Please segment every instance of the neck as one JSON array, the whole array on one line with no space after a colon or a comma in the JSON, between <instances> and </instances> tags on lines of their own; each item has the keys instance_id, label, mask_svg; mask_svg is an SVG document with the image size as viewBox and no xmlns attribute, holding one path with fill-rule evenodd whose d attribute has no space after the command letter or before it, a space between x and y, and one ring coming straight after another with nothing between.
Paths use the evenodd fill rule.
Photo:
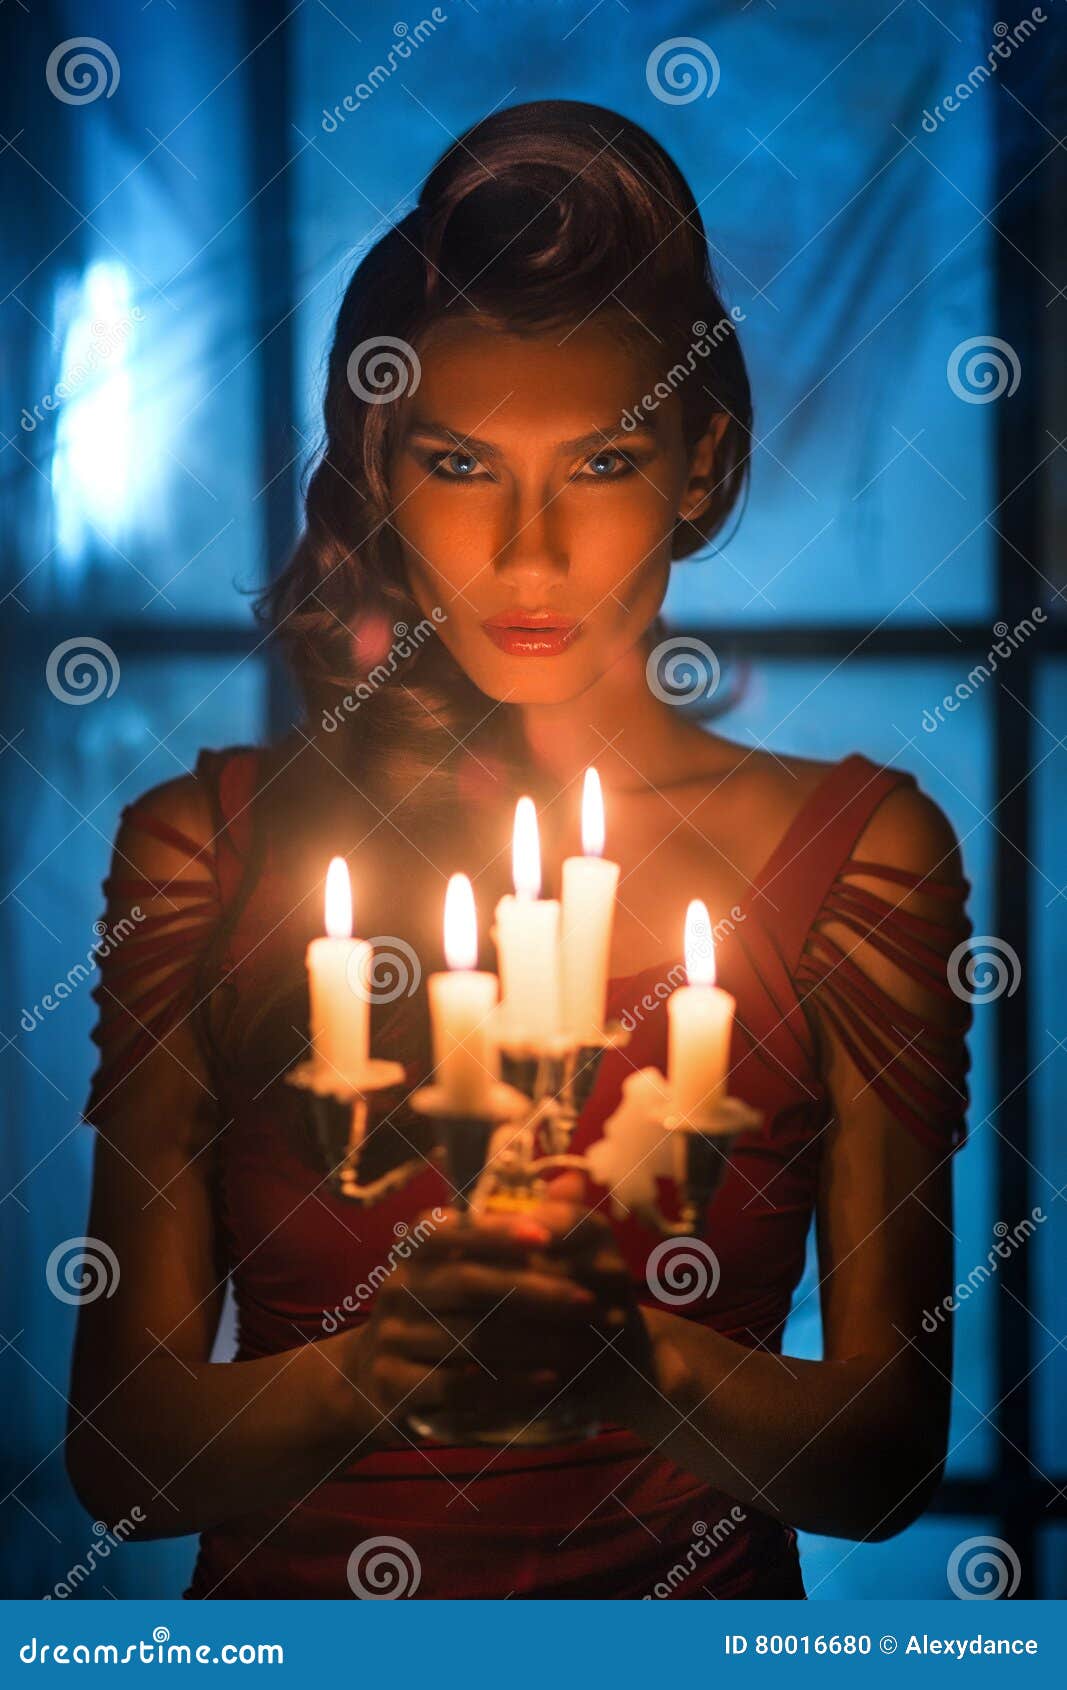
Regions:
<instances>
[{"instance_id":1,"label":"neck","mask_svg":"<svg viewBox=\"0 0 1067 1690\"><path fill-rule=\"evenodd\" d=\"M558 703L520 706L528 757L545 777L561 789L580 780L587 766L595 765L605 788L622 792L660 786L682 776L687 756L691 757L697 739L706 746L707 737L700 728L684 720L681 710L657 698L647 685L645 641L639 642L580 696Z\"/></svg>"}]
</instances>

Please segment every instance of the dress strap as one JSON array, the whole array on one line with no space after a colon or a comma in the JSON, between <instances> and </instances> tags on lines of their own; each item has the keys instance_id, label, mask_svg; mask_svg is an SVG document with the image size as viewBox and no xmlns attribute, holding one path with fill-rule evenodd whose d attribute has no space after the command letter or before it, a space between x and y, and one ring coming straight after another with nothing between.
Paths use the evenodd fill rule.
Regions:
<instances>
[{"instance_id":1,"label":"dress strap","mask_svg":"<svg viewBox=\"0 0 1067 1690\"><path fill-rule=\"evenodd\" d=\"M229 908L241 884L253 842L253 806L263 755L256 747L237 747L218 751L202 750L196 762L195 773L205 792L212 810L214 868L222 910Z\"/></svg>"},{"instance_id":2,"label":"dress strap","mask_svg":"<svg viewBox=\"0 0 1067 1690\"><path fill-rule=\"evenodd\" d=\"M779 951L791 975L796 971L811 929L833 885L873 813L889 792L900 786L917 786L913 774L881 766L859 753L852 753L833 765L796 812L787 829L752 885L751 898L767 926L774 931Z\"/></svg>"},{"instance_id":3,"label":"dress strap","mask_svg":"<svg viewBox=\"0 0 1067 1690\"><path fill-rule=\"evenodd\" d=\"M899 787L918 789L915 777L853 753L832 767L803 804L754 885L753 896L761 901L761 923L795 990L797 1007L820 1011L822 1024L856 1069L856 1098L871 1091L896 1119L933 1147L946 1151L963 1142L968 1098L966 1037L972 1012L954 986L951 972L972 931L965 907L970 883L959 874L943 873L933 846L928 867L912 870L856 853L857 843L882 800Z\"/></svg>"},{"instance_id":4,"label":"dress strap","mask_svg":"<svg viewBox=\"0 0 1067 1690\"><path fill-rule=\"evenodd\" d=\"M200 753L193 788L176 796L173 782L145 793L123 811L110 871L104 883L105 919L97 928L106 935L94 953L100 975L92 994L99 1015L92 1036L101 1052L83 1117L101 1127L145 1084L152 1085L150 1061L188 1022L194 1033L205 1033L210 960L229 916L251 827L249 808L258 766L257 752L243 749Z\"/></svg>"}]
</instances>

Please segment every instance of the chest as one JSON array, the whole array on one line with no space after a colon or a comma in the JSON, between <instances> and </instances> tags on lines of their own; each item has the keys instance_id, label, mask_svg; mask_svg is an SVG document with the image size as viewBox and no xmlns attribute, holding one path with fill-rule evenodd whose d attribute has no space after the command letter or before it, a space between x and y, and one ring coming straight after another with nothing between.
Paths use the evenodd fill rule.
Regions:
<instances>
[{"instance_id":1,"label":"chest","mask_svg":"<svg viewBox=\"0 0 1067 1690\"><path fill-rule=\"evenodd\" d=\"M607 852L620 866L609 973L616 978L632 975L666 959L682 957L685 911L692 898L706 903L713 926L732 918L751 897L769 849L770 821L755 810L742 810L732 801L728 827L724 820L725 804L717 797L713 786L704 785L677 793L658 792L614 799L609 813Z\"/></svg>"},{"instance_id":2,"label":"chest","mask_svg":"<svg viewBox=\"0 0 1067 1690\"><path fill-rule=\"evenodd\" d=\"M222 1193L225 1228L240 1316L243 1354L259 1354L291 1346L296 1336L321 1337L367 1318L385 1278L410 1256L449 1200L442 1175L428 1161L412 1179L370 1207L357 1207L330 1193L297 1097L281 1086L258 1099L238 1100L222 1153ZM803 1263L816 1183L819 1138L810 1109L782 1110L782 1091L769 1076L762 1094L751 1099L766 1111L766 1126L737 1141L726 1177L707 1214L699 1261L693 1262L692 1243L679 1245L679 1279L665 1277L671 1262L659 1232L631 1215L612 1216L612 1225L639 1301L657 1304L731 1334L753 1330L766 1342L784 1318ZM615 1009L634 1020L629 1049L606 1054L572 1146L579 1154L600 1136L630 1071L650 1063L662 1067L666 1057L666 1019L654 969L617 987ZM658 1194L665 1213L677 1213L677 1194L670 1179L660 1181ZM588 1200L606 1206L606 1194L590 1186Z\"/></svg>"}]
</instances>

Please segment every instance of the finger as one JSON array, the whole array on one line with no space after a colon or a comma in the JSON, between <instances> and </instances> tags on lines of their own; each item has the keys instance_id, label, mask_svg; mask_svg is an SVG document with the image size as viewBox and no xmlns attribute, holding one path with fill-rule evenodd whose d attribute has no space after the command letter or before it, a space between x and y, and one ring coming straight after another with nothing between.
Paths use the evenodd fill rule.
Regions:
<instances>
[{"instance_id":1,"label":"finger","mask_svg":"<svg viewBox=\"0 0 1067 1690\"><path fill-rule=\"evenodd\" d=\"M473 1314L489 1312L506 1302L511 1317L549 1318L561 1321L587 1319L596 1302L595 1295L563 1274L531 1271L517 1272L479 1262L465 1261L441 1264L432 1274L411 1276L401 1292L414 1306L438 1312L451 1311Z\"/></svg>"},{"instance_id":2,"label":"finger","mask_svg":"<svg viewBox=\"0 0 1067 1690\"><path fill-rule=\"evenodd\" d=\"M553 1365L560 1348L560 1331L526 1323L482 1321L468 1315L454 1315L435 1320L414 1322L393 1318L383 1321L379 1329L377 1343L379 1353L411 1362L454 1364L470 1361L492 1372L498 1365L520 1371L543 1365Z\"/></svg>"},{"instance_id":3,"label":"finger","mask_svg":"<svg viewBox=\"0 0 1067 1690\"><path fill-rule=\"evenodd\" d=\"M378 1354L427 1363L443 1362L456 1350L461 1339L444 1321L413 1321L395 1317L390 1317L382 1320L377 1336Z\"/></svg>"},{"instance_id":4,"label":"finger","mask_svg":"<svg viewBox=\"0 0 1067 1690\"><path fill-rule=\"evenodd\" d=\"M551 1242L552 1233L530 1213L475 1215L461 1215L454 1211L448 1211L433 1233L427 1237L419 1248L418 1260L435 1261L458 1253L480 1259L520 1260L531 1248L542 1247Z\"/></svg>"},{"instance_id":5,"label":"finger","mask_svg":"<svg viewBox=\"0 0 1067 1690\"><path fill-rule=\"evenodd\" d=\"M390 1361L382 1371L382 1399L391 1403L391 1414L398 1420L413 1412L443 1410L470 1415L474 1425L478 1418L500 1420L513 1414L524 1418L535 1414L561 1386L559 1374L552 1368L538 1367L507 1380L495 1381L474 1364L430 1366L407 1362L398 1358Z\"/></svg>"},{"instance_id":6,"label":"finger","mask_svg":"<svg viewBox=\"0 0 1067 1690\"><path fill-rule=\"evenodd\" d=\"M584 1204L586 1196L586 1176L577 1169L567 1169L546 1175L545 1182L548 1194L556 1201Z\"/></svg>"},{"instance_id":7,"label":"finger","mask_svg":"<svg viewBox=\"0 0 1067 1690\"><path fill-rule=\"evenodd\" d=\"M561 1247L576 1253L594 1248L603 1241L615 1238L610 1223L605 1212L548 1191L530 1211L530 1218L548 1229L552 1238L548 1250L558 1251Z\"/></svg>"}]
</instances>

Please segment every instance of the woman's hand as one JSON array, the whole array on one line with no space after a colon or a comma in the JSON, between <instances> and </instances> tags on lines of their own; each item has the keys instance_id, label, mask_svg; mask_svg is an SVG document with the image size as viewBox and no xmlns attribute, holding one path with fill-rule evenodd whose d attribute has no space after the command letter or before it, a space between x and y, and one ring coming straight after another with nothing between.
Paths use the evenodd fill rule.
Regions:
<instances>
[{"instance_id":1,"label":"woman's hand","mask_svg":"<svg viewBox=\"0 0 1067 1690\"><path fill-rule=\"evenodd\" d=\"M450 1210L413 1255L382 1283L370 1321L354 1336L353 1381L397 1427L410 1415L443 1410L469 1422L535 1417L560 1393L578 1397L598 1419L620 1420L622 1400L639 1378L652 1376L651 1346L626 1267L607 1219L586 1207L580 1174L557 1175L540 1204L520 1214L482 1214L469 1221Z\"/></svg>"},{"instance_id":2,"label":"woman's hand","mask_svg":"<svg viewBox=\"0 0 1067 1690\"><path fill-rule=\"evenodd\" d=\"M545 1252L555 1266L564 1269L572 1283L589 1291L593 1298L586 1330L585 1354L574 1355L568 1388L600 1421L623 1422L628 1412L627 1405L654 1380L655 1362L651 1336L635 1294L632 1278L609 1221L602 1212L587 1207L583 1175L575 1170L552 1178L543 1201L529 1213L531 1219L544 1226L551 1236Z\"/></svg>"},{"instance_id":3,"label":"woman's hand","mask_svg":"<svg viewBox=\"0 0 1067 1690\"><path fill-rule=\"evenodd\" d=\"M554 1191L551 1197L533 1212L474 1216L469 1222L452 1210L381 1286L370 1321L351 1337L351 1378L396 1428L410 1415L443 1410L470 1423L533 1418L577 1375L580 1379L624 1322L610 1318L616 1308L614 1263L592 1256L591 1245L602 1240L595 1216L585 1225L577 1200Z\"/></svg>"}]
</instances>

